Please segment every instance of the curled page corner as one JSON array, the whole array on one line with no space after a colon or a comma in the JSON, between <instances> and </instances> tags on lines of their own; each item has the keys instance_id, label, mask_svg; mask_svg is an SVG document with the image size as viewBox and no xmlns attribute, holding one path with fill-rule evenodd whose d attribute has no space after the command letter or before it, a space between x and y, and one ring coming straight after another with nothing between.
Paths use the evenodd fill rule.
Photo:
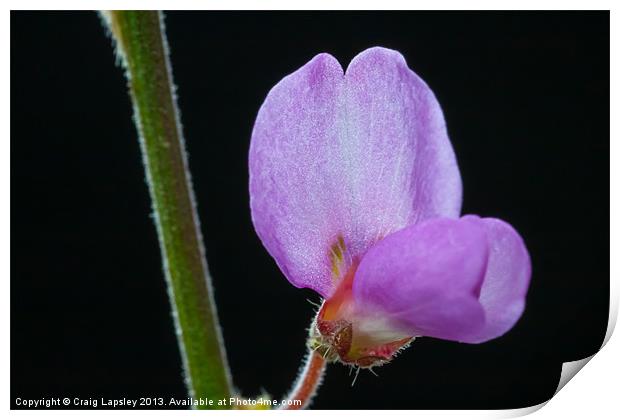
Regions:
<instances>
[{"instance_id":1,"label":"curled page corner","mask_svg":"<svg viewBox=\"0 0 620 420\"><path fill-rule=\"evenodd\" d=\"M563 363L560 377L557 388L554 393L554 396L584 367L594 356L596 353L592 355L585 358L573 361Z\"/></svg>"},{"instance_id":2,"label":"curled page corner","mask_svg":"<svg viewBox=\"0 0 620 420\"><path fill-rule=\"evenodd\" d=\"M539 410L549 403L549 402L594 356L598 351L592 355L582 359L563 363L558 385L551 398L539 404L518 409L506 410L505 415L501 418L512 418L525 416L533 413Z\"/></svg>"},{"instance_id":3,"label":"curled page corner","mask_svg":"<svg viewBox=\"0 0 620 420\"><path fill-rule=\"evenodd\" d=\"M618 310L618 296L615 290L612 282L610 290L610 299L609 316L606 333L601 347L593 354L585 358L578 360L563 363L561 374L558 385L554 393L554 396L602 349L607 343L611 337L616 325Z\"/></svg>"},{"instance_id":4,"label":"curled page corner","mask_svg":"<svg viewBox=\"0 0 620 420\"><path fill-rule=\"evenodd\" d=\"M618 308L618 293L616 293L615 285L611 281L610 294L610 299L609 316L606 333L602 345L596 352L589 356L582 359L563 363L559 381L556 389L552 397L548 400L532 406L515 409L503 410L498 418L512 418L525 416L539 410L545 406L601 349L608 343L615 328L617 320Z\"/></svg>"}]
</instances>

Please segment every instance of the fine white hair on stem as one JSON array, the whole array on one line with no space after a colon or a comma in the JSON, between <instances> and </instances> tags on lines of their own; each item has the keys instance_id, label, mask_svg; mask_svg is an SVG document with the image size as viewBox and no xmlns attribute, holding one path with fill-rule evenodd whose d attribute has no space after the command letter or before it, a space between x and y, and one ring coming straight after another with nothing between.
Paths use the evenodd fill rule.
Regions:
<instances>
[{"instance_id":1,"label":"fine white hair on stem","mask_svg":"<svg viewBox=\"0 0 620 420\"><path fill-rule=\"evenodd\" d=\"M304 362L299 372L292 389L289 392L284 398L285 401L294 402L298 399L302 405L296 406L280 405L278 409L304 409L308 407L315 395L317 390L321 384L323 379L326 364L325 360L319 353L311 350L305 357Z\"/></svg>"}]
</instances>

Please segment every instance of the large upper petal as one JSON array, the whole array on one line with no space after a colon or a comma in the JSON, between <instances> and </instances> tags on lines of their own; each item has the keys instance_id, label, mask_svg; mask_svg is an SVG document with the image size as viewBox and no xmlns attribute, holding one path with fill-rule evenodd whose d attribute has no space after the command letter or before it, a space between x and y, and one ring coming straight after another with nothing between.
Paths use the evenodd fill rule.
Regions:
<instances>
[{"instance_id":1,"label":"large upper petal","mask_svg":"<svg viewBox=\"0 0 620 420\"><path fill-rule=\"evenodd\" d=\"M394 326L409 335L420 335L465 342L474 334L478 333L485 326L485 315L478 298L487 267L488 249L485 231L476 221L436 218L404 229L390 235L371 248L361 261L353 282L353 298L362 318L367 314L375 317L379 314L393 322Z\"/></svg>"},{"instance_id":2,"label":"large upper petal","mask_svg":"<svg viewBox=\"0 0 620 420\"><path fill-rule=\"evenodd\" d=\"M333 271L334 256L342 258L345 264L362 255L379 239L406 226L437 216L458 217L461 204L461 180L440 107L428 86L408 68L406 62L398 52L382 48L370 48L352 59L345 76L337 60L327 54L320 54L294 73L281 80L269 93L258 114L253 131L249 156L251 209L254 225L261 240L290 282L299 287L310 287L325 297L330 296L342 271ZM345 249L334 247L340 242Z\"/></svg>"}]
</instances>

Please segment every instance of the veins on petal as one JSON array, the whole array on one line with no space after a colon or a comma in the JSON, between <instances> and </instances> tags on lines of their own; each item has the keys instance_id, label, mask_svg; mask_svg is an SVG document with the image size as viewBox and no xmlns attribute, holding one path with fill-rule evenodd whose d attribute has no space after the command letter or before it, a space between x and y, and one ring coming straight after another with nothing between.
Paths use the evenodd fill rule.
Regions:
<instances>
[{"instance_id":1,"label":"veins on petal","mask_svg":"<svg viewBox=\"0 0 620 420\"><path fill-rule=\"evenodd\" d=\"M352 261L350 255L349 257L343 236L339 235L336 241L330 248L329 257L331 265L332 277L333 283L337 285L347 272Z\"/></svg>"}]
</instances>

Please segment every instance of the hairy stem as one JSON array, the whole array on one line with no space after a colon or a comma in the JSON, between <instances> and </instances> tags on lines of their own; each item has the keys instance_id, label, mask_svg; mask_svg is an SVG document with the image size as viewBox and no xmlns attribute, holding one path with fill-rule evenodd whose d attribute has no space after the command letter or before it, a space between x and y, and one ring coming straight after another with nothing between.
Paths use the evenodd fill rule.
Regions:
<instances>
[{"instance_id":1,"label":"hairy stem","mask_svg":"<svg viewBox=\"0 0 620 420\"><path fill-rule=\"evenodd\" d=\"M326 369L326 360L316 351L311 351L306 360L305 365L289 394L284 398L285 400L300 401L301 405L290 404L279 406L284 410L297 410L306 408L311 402L321 382Z\"/></svg>"},{"instance_id":2,"label":"hairy stem","mask_svg":"<svg viewBox=\"0 0 620 420\"><path fill-rule=\"evenodd\" d=\"M176 102L162 14L155 11L113 11L101 13L116 42L117 53L125 67L140 143L161 251L164 269L189 395L194 398L227 399L231 394L231 381L205 257ZM215 408L206 405L197 408Z\"/></svg>"}]
</instances>

